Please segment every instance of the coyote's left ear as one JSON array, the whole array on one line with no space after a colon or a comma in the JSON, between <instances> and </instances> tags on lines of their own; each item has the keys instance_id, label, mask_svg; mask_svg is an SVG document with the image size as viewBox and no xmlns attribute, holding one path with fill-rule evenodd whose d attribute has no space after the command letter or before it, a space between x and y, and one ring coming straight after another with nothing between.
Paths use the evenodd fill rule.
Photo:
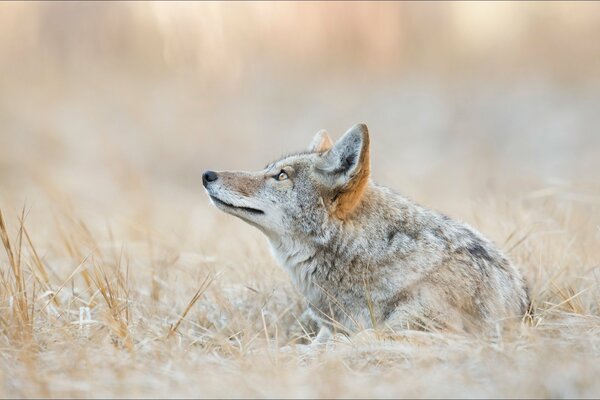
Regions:
<instances>
[{"instance_id":1,"label":"coyote's left ear","mask_svg":"<svg viewBox=\"0 0 600 400\"><path fill-rule=\"evenodd\" d=\"M324 162L321 170L331 177L335 193L332 202L332 210L334 215L343 220L354 210L361 200L368 183L370 175L369 136L368 129L365 124L358 124L349 129L322 158Z\"/></svg>"},{"instance_id":2,"label":"coyote's left ear","mask_svg":"<svg viewBox=\"0 0 600 400\"><path fill-rule=\"evenodd\" d=\"M323 129L316 133L309 146L309 152L316 152L321 153L326 151L330 149L333 145L333 143L326 130Z\"/></svg>"}]
</instances>

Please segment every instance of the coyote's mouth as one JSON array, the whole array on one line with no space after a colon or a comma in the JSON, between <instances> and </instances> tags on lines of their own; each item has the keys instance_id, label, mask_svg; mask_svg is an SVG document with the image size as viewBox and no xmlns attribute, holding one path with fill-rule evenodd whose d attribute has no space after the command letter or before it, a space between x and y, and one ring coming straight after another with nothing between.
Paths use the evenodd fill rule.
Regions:
<instances>
[{"instance_id":1,"label":"coyote's mouth","mask_svg":"<svg viewBox=\"0 0 600 400\"><path fill-rule=\"evenodd\" d=\"M232 208L241 210L254 214L264 214L264 211L257 209L249 207L240 206L236 206L229 203L223 201L214 196L210 195L210 198L217 204L219 204L229 208Z\"/></svg>"}]
</instances>

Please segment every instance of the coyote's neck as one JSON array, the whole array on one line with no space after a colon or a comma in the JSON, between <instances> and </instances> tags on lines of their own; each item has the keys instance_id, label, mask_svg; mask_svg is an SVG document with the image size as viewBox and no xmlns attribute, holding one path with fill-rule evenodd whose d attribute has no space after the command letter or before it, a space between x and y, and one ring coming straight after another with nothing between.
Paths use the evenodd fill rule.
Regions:
<instances>
[{"instance_id":1,"label":"coyote's neck","mask_svg":"<svg viewBox=\"0 0 600 400\"><path fill-rule=\"evenodd\" d=\"M363 196L363 200L348 219L343 221L333 217L323 223L320 230L309 235L270 236L271 249L276 260L289 274L295 285L310 301L322 295L319 285L328 284L322 280L328 280L337 274L343 277L349 265L355 267L355 272L371 265L388 264L393 261L394 249L390 247L390 232L382 232L380 224L382 220L396 220L396 234L404 237L403 228L398 222L404 218L403 214L411 207L409 202L403 199L396 201L391 206L381 199L387 195L382 188L369 184Z\"/></svg>"},{"instance_id":2,"label":"coyote's neck","mask_svg":"<svg viewBox=\"0 0 600 400\"><path fill-rule=\"evenodd\" d=\"M299 240L293 240L290 238L278 238L274 240L270 238L271 249L274 256L280 265L289 273L292 280L297 287L305 296L309 296L313 286L311 279L317 265L315 258L317 251L315 246Z\"/></svg>"}]
</instances>

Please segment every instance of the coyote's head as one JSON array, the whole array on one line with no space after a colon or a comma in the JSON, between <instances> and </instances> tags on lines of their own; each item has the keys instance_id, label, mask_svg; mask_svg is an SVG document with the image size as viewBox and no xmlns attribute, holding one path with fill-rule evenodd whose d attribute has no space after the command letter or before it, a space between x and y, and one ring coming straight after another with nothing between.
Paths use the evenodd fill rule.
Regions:
<instances>
[{"instance_id":1,"label":"coyote's head","mask_svg":"<svg viewBox=\"0 0 600 400\"><path fill-rule=\"evenodd\" d=\"M370 171L369 150L369 135L366 125L359 124L354 126L334 144L324 130L317 133L310 145L308 151L285 157L270 164L261 171L254 172L232 171L207 171L203 173L203 184L214 205L223 211L238 217L260 229L270 237L304 234L319 235L328 221L335 220L344 220L350 217L360 202L369 180Z\"/></svg>"}]
</instances>

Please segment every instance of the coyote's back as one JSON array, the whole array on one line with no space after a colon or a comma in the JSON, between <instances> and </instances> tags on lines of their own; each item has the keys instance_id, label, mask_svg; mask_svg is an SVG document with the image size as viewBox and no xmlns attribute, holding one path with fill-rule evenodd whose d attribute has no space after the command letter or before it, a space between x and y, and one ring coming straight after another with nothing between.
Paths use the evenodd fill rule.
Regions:
<instances>
[{"instance_id":1,"label":"coyote's back","mask_svg":"<svg viewBox=\"0 0 600 400\"><path fill-rule=\"evenodd\" d=\"M334 146L326 132L322 131L315 136L308 151L284 157L258 172L204 172L203 182L210 197L217 207L259 228L269 239L275 256L308 301L308 314L322 326L348 332L375 326L387 326L392 328L473 330L509 319L520 319L527 311L529 302L526 285L520 273L494 245L469 226L417 205L386 188L376 185L370 180L369 137L367 127L363 124L352 127Z\"/></svg>"}]
</instances>

